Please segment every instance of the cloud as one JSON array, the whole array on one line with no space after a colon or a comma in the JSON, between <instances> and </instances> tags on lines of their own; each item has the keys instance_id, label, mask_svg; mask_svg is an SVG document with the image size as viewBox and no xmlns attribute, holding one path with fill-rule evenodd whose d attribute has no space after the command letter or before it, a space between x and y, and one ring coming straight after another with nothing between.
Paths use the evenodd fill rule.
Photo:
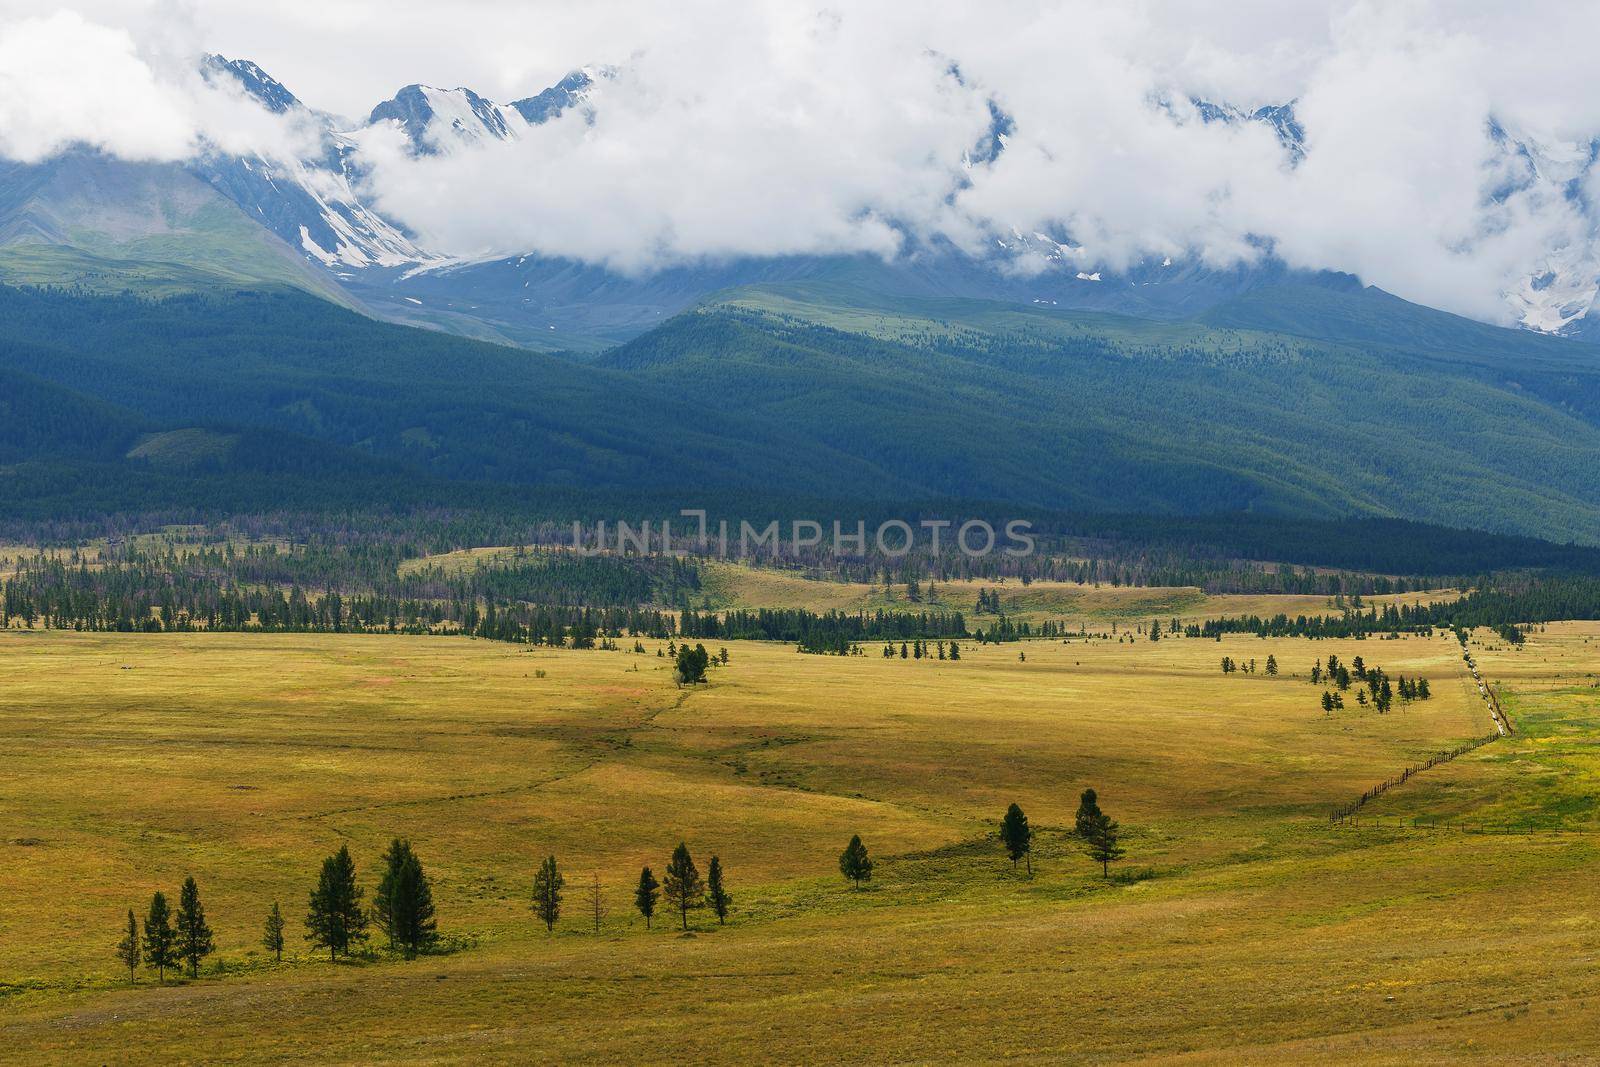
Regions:
<instances>
[{"instance_id":1,"label":"cloud","mask_svg":"<svg viewBox=\"0 0 1600 1067\"><path fill-rule=\"evenodd\" d=\"M178 159L194 152L196 131L188 95L181 86L160 80L141 56L133 38L126 30L90 23L74 12L62 11L48 17L24 18L0 26L0 155L32 163L79 143L132 159Z\"/></svg>"},{"instance_id":2,"label":"cloud","mask_svg":"<svg viewBox=\"0 0 1600 1067\"><path fill-rule=\"evenodd\" d=\"M275 116L256 105L233 80L203 78L197 52L170 53L137 39L128 29L94 22L69 9L47 16L0 20L0 157L33 164L72 148L92 148L127 160L174 162L212 151L289 158L310 150L317 144L315 128L302 117Z\"/></svg>"},{"instance_id":3,"label":"cloud","mask_svg":"<svg viewBox=\"0 0 1600 1067\"><path fill-rule=\"evenodd\" d=\"M1331 0L1294 6L1267 0L1106 3L1030 0L978 10L973 4L690 0L670 6L627 0L552 6L481 0L445 5L407 0L265 5L228 0L175 9L156 0L80 0L88 16L0 17L0 154L34 160L78 142L134 158L177 158L208 149L293 154L314 135L192 75L200 44L256 59L313 104L360 114L405 81L467 84L501 100L532 94L578 62L614 63L617 75L596 85L590 114L570 113L519 138L417 159L392 129L360 134L371 196L437 250L463 256L541 252L638 272L692 259L830 252L903 253L906 235L987 250L1013 232L1069 235L1083 263L1119 267L1146 257L1197 256L1220 266L1274 252L1294 266L1346 270L1409 298L1500 322L1525 310L1505 300L1553 263L1581 278L1599 276L1593 138L1600 133L1600 98L1588 90L1600 10L1594 4ZM1307 141L1296 166L1265 124L1203 122L1190 97L1249 107L1293 101ZM965 162L989 127L991 100L1015 120L994 163Z\"/></svg>"}]
</instances>

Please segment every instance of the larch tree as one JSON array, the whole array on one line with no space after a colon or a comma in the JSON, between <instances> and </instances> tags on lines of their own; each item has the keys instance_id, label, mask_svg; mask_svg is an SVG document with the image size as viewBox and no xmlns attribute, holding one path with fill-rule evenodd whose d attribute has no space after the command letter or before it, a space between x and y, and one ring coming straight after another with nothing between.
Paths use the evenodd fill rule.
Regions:
<instances>
[{"instance_id":1,"label":"larch tree","mask_svg":"<svg viewBox=\"0 0 1600 1067\"><path fill-rule=\"evenodd\" d=\"M861 882L871 880L873 864L859 835L853 835L845 850L841 854L839 864L841 873L859 889Z\"/></svg>"},{"instance_id":2,"label":"larch tree","mask_svg":"<svg viewBox=\"0 0 1600 1067\"><path fill-rule=\"evenodd\" d=\"M431 895L431 887L418 857L406 839L394 838L383 856L384 871L373 900L373 917L387 937L390 950L398 950L408 959L432 947L437 941L436 917Z\"/></svg>"},{"instance_id":3,"label":"larch tree","mask_svg":"<svg viewBox=\"0 0 1600 1067\"><path fill-rule=\"evenodd\" d=\"M565 878L560 874L554 855L549 855L540 865L534 877L532 895L532 905L538 917L547 926L547 933L552 931L559 918Z\"/></svg>"},{"instance_id":4,"label":"larch tree","mask_svg":"<svg viewBox=\"0 0 1600 1067\"><path fill-rule=\"evenodd\" d=\"M641 871L634 898L637 910L645 917L648 930L650 927L656 904L660 894L659 884L653 874L650 867L645 866Z\"/></svg>"},{"instance_id":5,"label":"larch tree","mask_svg":"<svg viewBox=\"0 0 1600 1067\"><path fill-rule=\"evenodd\" d=\"M732 898L725 888L723 870L719 857L712 856L708 870L706 894L708 903L716 916L720 924L724 924L732 902Z\"/></svg>"},{"instance_id":6,"label":"larch tree","mask_svg":"<svg viewBox=\"0 0 1600 1067\"><path fill-rule=\"evenodd\" d=\"M275 901L271 906L265 921L262 942L263 947L274 956L275 962L281 962L285 941L284 933L285 925L278 903Z\"/></svg>"},{"instance_id":7,"label":"larch tree","mask_svg":"<svg viewBox=\"0 0 1600 1067\"><path fill-rule=\"evenodd\" d=\"M683 930L687 930L687 913L691 908L699 906L703 901L705 885L684 841L680 843L673 852L666 869L663 890L667 900L679 910Z\"/></svg>"},{"instance_id":8,"label":"larch tree","mask_svg":"<svg viewBox=\"0 0 1600 1067\"><path fill-rule=\"evenodd\" d=\"M353 948L366 940L366 917L361 904L363 893L356 880L355 866L346 846L341 846L340 851L324 859L317 886L310 895L306 925L306 937L314 946L329 949L331 959L336 961L340 954L349 955Z\"/></svg>"},{"instance_id":9,"label":"larch tree","mask_svg":"<svg viewBox=\"0 0 1600 1067\"><path fill-rule=\"evenodd\" d=\"M176 936L171 924L171 914L164 894L158 891L153 896L144 925L142 944L143 955L146 966L158 971L158 983L164 983L165 970L178 967L180 962L176 942Z\"/></svg>"},{"instance_id":10,"label":"larch tree","mask_svg":"<svg viewBox=\"0 0 1600 1067\"><path fill-rule=\"evenodd\" d=\"M1087 833L1094 819L1100 815L1096 791L1092 788L1087 788L1081 794L1080 803L1075 816L1075 832L1081 837L1087 837Z\"/></svg>"},{"instance_id":11,"label":"larch tree","mask_svg":"<svg viewBox=\"0 0 1600 1067\"><path fill-rule=\"evenodd\" d=\"M176 917L176 931L177 949L180 959L187 962L191 978L198 977L200 961L215 950L212 932L206 921L196 882L193 877L187 877L180 893L180 902Z\"/></svg>"},{"instance_id":12,"label":"larch tree","mask_svg":"<svg viewBox=\"0 0 1600 1067\"><path fill-rule=\"evenodd\" d=\"M1031 848L1032 832L1026 816L1017 804L1011 803L1002 820L1000 828L1000 837L1015 868L1018 860L1025 860L1027 872L1031 878Z\"/></svg>"},{"instance_id":13,"label":"larch tree","mask_svg":"<svg viewBox=\"0 0 1600 1067\"><path fill-rule=\"evenodd\" d=\"M1093 861L1102 863L1104 877L1109 878L1109 863L1119 860L1126 854L1119 844L1119 824L1102 813L1095 817L1086 836L1086 850Z\"/></svg>"},{"instance_id":14,"label":"larch tree","mask_svg":"<svg viewBox=\"0 0 1600 1067\"><path fill-rule=\"evenodd\" d=\"M133 910L129 909L127 913L127 922L124 935L116 947L116 958L128 968L130 984L136 984L137 969L141 961L141 948L137 923Z\"/></svg>"}]
</instances>

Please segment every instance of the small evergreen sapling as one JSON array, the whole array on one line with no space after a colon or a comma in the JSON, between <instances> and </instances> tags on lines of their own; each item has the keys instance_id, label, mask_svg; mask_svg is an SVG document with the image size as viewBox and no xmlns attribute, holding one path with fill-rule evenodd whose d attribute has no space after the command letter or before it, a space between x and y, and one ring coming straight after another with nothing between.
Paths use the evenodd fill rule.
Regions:
<instances>
[{"instance_id":1,"label":"small evergreen sapling","mask_svg":"<svg viewBox=\"0 0 1600 1067\"><path fill-rule=\"evenodd\" d=\"M273 954L275 962L281 962L282 954L285 944L284 932L285 924L278 904L275 900L268 913L264 925L262 944L267 951Z\"/></svg>"},{"instance_id":2,"label":"small evergreen sapling","mask_svg":"<svg viewBox=\"0 0 1600 1067\"><path fill-rule=\"evenodd\" d=\"M129 971L130 985L136 983L136 975L138 966L141 961L141 948L137 923L133 910L129 909L127 913L127 922L124 936L116 948L116 957Z\"/></svg>"}]
</instances>

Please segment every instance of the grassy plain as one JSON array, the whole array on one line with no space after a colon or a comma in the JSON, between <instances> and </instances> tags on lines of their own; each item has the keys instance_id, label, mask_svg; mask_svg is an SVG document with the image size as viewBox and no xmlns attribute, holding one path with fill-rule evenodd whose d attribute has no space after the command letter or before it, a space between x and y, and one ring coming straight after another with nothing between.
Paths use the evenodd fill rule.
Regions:
<instances>
[{"instance_id":1,"label":"grassy plain","mask_svg":"<svg viewBox=\"0 0 1600 1067\"><path fill-rule=\"evenodd\" d=\"M736 643L708 687L680 691L655 653L547 651L446 637L0 633L0 889L0 1060L25 1063L270 1060L429 1062L685 1059L759 1061L1125 1060L1430 1062L1600 1056L1600 905L1594 811L1600 626L1563 623L1531 635L1523 651L1477 650L1486 676L1500 683L1520 732L1383 796L1371 813L1417 817L1433 802L1462 810L1561 813L1565 834L1329 827L1328 809L1411 762L1490 728L1450 636L1359 642L1146 640L965 646L960 663L801 656L786 646ZM451 953L409 963L379 959L332 967L298 943L298 922L319 858L348 841L370 889L379 850L393 833L409 835L429 868ZM127 989L110 955L124 911L195 874L218 935L220 971L188 984ZM681 837L702 863L721 855L737 902L727 928L697 914L688 938L663 921L647 933L629 905L639 865L660 867ZM1436 698L1380 716L1359 708L1325 718L1304 673L1331 652L1433 680ZM1085 785L1123 825L1129 854L1107 883L1065 832ZM536 926L526 901L533 867L553 852L568 873L568 913L553 937ZM1036 878L1014 875L992 834L1000 813L1015 799L1039 831ZM837 877L836 855L859 832L880 864L869 889L854 893ZM291 920L292 958L275 967L256 945L264 909L276 899ZM598 870L610 912L598 937L579 914L581 886ZM1221 676L1220 656L1262 662L1273 653L1286 675Z\"/></svg>"}]
</instances>

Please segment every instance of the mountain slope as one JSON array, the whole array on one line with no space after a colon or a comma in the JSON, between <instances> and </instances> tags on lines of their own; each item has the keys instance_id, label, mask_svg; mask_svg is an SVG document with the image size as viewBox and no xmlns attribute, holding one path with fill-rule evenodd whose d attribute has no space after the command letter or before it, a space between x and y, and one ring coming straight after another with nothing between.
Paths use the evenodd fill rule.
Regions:
<instances>
[{"instance_id":1,"label":"mountain slope","mask_svg":"<svg viewBox=\"0 0 1600 1067\"><path fill-rule=\"evenodd\" d=\"M782 419L803 396L819 407L843 396L862 408L857 418L840 418L837 433L853 435L852 448L879 456L929 440L908 428L923 423L962 455L960 468L923 472L933 491L1039 500L1066 507L1209 510L1235 507L1298 515L1383 514L1591 541L1600 503L1600 428L1595 411L1538 395L1518 382L1570 380L1575 395L1595 395L1600 363L1584 346L1470 324L1505 342L1503 351L1418 351L1372 344L1344 344L1199 322L1157 323L1109 315L1067 314L981 302L851 298L837 289L795 283L733 291L668 326L603 357L603 363L662 378L716 375L719 391L740 408Z\"/></svg>"},{"instance_id":2,"label":"mountain slope","mask_svg":"<svg viewBox=\"0 0 1600 1067\"><path fill-rule=\"evenodd\" d=\"M175 164L133 163L79 150L36 165L0 164L0 281L81 284L106 291L140 287L144 274L214 285L266 283L292 285L342 303L354 303L331 278L310 264L195 175Z\"/></svg>"},{"instance_id":3,"label":"mountain slope","mask_svg":"<svg viewBox=\"0 0 1600 1067\"><path fill-rule=\"evenodd\" d=\"M1600 416L1586 404L1539 395L1544 383L1569 380L1576 398L1596 396L1600 363L1574 343L1500 330L1455 347L1385 346L1190 320L1162 322L972 300L873 295L839 282L789 282L732 290L614 350L559 358L375 322L293 291L229 293L151 301L0 289L0 368L64 386L134 413L151 432L204 428L227 437L255 429L355 451L424 479L599 491L673 493L691 507L702 494L737 492L880 500L985 499L1033 510L1207 514L1244 511L1293 517L1390 516L1593 543L1600 518ZM212 436L176 435L145 450L151 461L243 447ZM1446 327L1415 308L1411 337ZM1407 310L1378 297L1383 315ZM358 475L341 467L334 487Z\"/></svg>"}]
</instances>

